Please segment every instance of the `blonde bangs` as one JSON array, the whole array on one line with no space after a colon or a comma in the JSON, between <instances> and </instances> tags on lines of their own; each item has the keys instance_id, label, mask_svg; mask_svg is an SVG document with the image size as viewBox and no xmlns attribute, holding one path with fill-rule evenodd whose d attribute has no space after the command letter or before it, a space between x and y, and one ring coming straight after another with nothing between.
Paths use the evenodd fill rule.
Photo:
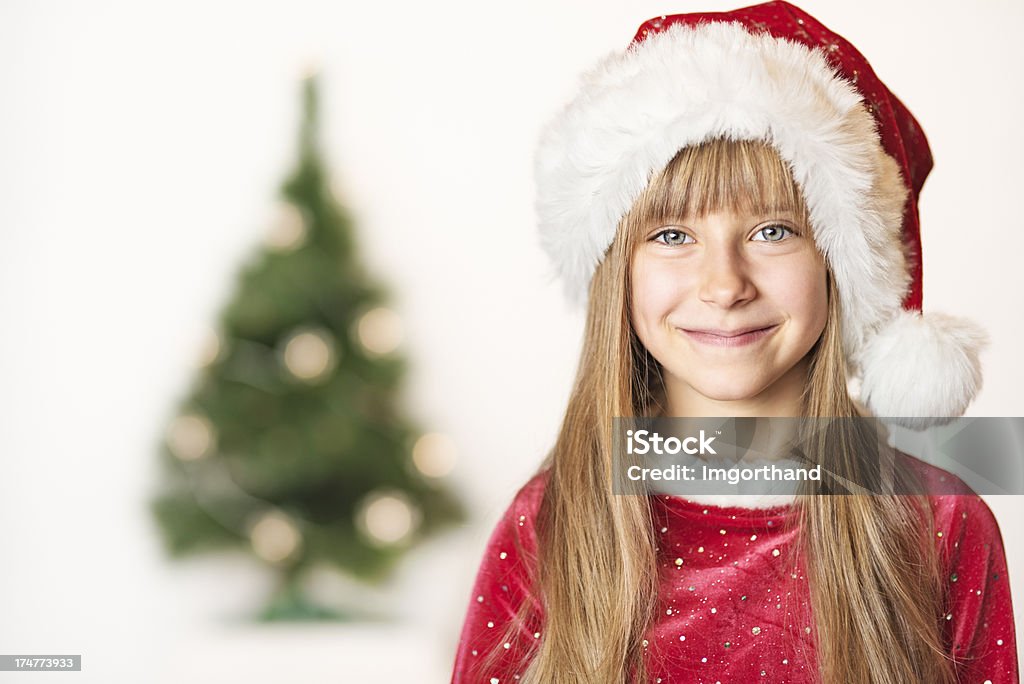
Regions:
<instances>
[{"instance_id":1,"label":"blonde bangs","mask_svg":"<svg viewBox=\"0 0 1024 684\"><path fill-rule=\"evenodd\" d=\"M771 146L763 141L737 140L717 138L679 151L662 171L654 175L635 203L626 222L635 230L641 230L655 223L694 217L704 217L711 213L727 211L752 216L764 216L789 213L802 227L809 224L805 202L788 166Z\"/></svg>"}]
</instances>

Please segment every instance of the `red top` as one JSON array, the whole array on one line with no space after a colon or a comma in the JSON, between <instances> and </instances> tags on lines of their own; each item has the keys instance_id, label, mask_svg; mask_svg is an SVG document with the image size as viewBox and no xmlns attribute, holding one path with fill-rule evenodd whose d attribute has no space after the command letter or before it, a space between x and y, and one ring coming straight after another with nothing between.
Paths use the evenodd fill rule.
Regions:
<instances>
[{"instance_id":1,"label":"red top","mask_svg":"<svg viewBox=\"0 0 1024 684\"><path fill-rule=\"evenodd\" d=\"M647 636L650 683L817 682L814 631L809 614L808 590L801 560L793 557L797 529L792 506L767 509L729 508L703 505L677 497L653 496L654 523L659 541L659 617ZM988 506L976 495L931 495L938 546L947 579L946 642L957 663L958 682L1005 684L1018 682L1015 634L1005 557L999 528ZM517 682L519 672L512 663L516 655L534 647L543 627L537 616L507 643L499 640L528 592L526 554L535 552L534 520L547 478L545 473L534 477L520 489L490 538L475 583L457 651L452 684L504 684ZM483 658L496 645L502 654L496 665L485 671L477 671ZM924 464L922 468L937 477L954 477ZM514 543L517 531L523 550Z\"/></svg>"}]
</instances>

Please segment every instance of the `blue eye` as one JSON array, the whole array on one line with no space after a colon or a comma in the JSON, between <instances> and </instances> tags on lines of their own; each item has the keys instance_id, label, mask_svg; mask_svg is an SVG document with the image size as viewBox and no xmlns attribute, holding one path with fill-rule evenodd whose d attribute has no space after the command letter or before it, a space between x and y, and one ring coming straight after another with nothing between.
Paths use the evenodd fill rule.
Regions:
<instances>
[{"instance_id":1,"label":"blue eye","mask_svg":"<svg viewBox=\"0 0 1024 684\"><path fill-rule=\"evenodd\" d=\"M755 236L759 235L764 236L759 240L755 237L755 241L779 242L785 239L787 233L794 236L796 233L788 227L780 224L773 224L764 227L755 232Z\"/></svg>"},{"instance_id":2,"label":"blue eye","mask_svg":"<svg viewBox=\"0 0 1024 684\"><path fill-rule=\"evenodd\" d=\"M665 245L672 246L694 242L693 238L686 233L682 231L674 229L666 229L655 235L653 239L658 242Z\"/></svg>"}]
</instances>

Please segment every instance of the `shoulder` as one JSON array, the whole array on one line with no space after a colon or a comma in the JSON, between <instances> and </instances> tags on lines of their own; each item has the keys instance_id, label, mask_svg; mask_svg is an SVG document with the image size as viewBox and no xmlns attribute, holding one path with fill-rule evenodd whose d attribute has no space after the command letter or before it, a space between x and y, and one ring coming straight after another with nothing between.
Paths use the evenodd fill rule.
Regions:
<instances>
[{"instance_id":1,"label":"shoulder","mask_svg":"<svg viewBox=\"0 0 1024 684\"><path fill-rule=\"evenodd\" d=\"M908 463L921 479L931 507L934 537L942 562L942 581L945 588L945 604L944 634L957 670L958 681L1017 681L1017 657L1010 580L1000 528L988 504L957 476L943 469L908 456Z\"/></svg>"},{"instance_id":2,"label":"shoulder","mask_svg":"<svg viewBox=\"0 0 1024 684\"><path fill-rule=\"evenodd\" d=\"M539 510L550 475L550 469L545 469L533 475L515 491L506 507L502 516L502 522L512 521L516 523L516 527L525 527L519 523L528 523L531 527Z\"/></svg>"},{"instance_id":3,"label":"shoulder","mask_svg":"<svg viewBox=\"0 0 1024 684\"><path fill-rule=\"evenodd\" d=\"M940 496L947 495L958 496L962 495L977 496L975 492L958 476L942 468L929 463L913 455L897 450L896 452L898 461L916 478L919 491L930 496Z\"/></svg>"},{"instance_id":4,"label":"shoulder","mask_svg":"<svg viewBox=\"0 0 1024 684\"><path fill-rule=\"evenodd\" d=\"M549 471L545 470L534 475L516 491L490 537L478 572L476 596L482 596L500 616L500 620L512 619L518 607L524 600L529 601L536 614L542 614L543 610L533 588L538 562L538 547L535 522L549 477ZM493 619L497 625L499 619Z\"/></svg>"},{"instance_id":5,"label":"shoulder","mask_svg":"<svg viewBox=\"0 0 1024 684\"><path fill-rule=\"evenodd\" d=\"M535 474L517 490L512 501L511 508L524 513L536 513L542 499L551 474L550 469L544 469Z\"/></svg>"},{"instance_id":6,"label":"shoulder","mask_svg":"<svg viewBox=\"0 0 1024 684\"><path fill-rule=\"evenodd\" d=\"M535 523L550 474L550 470L543 470L533 475L515 491L499 519L488 541L485 563L499 561L506 567L517 565L535 555L537 546Z\"/></svg>"},{"instance_id":7,"label":"shoulder","mask_svg":"<svg viewBox=\"0 0 1024 684\"><path fill-rule=\"evenodd\" d=\"M984 551L987 556L992 546L1002 549L1001 532L997 521L988 504L968 485L958 476L940 467L927 463L916 457L900 452L908 467L919 480L922 492L926 494L930 504L937 543L949 554Z\"/></svg>"},{"instance_id":8,"label":"shoulder","mask_svg":"<svg viewBox=\"0 0 1024 684\"><path fill-rule=\"evenodd\" d=\"M536 542L534 524L548 478L548 471L543 471L534 475L513 494L489 539L475 580L460 639L452 680L453 684L499 680L506 682L518 677L520 658L531 651L541 628L543 607L534 587L536 559ZM480 669L490 662L486 678ZM524 615L520 616L521 608L526 608ZM497 660L490 659L496 652Z\"/></svg>"}]
</instances>

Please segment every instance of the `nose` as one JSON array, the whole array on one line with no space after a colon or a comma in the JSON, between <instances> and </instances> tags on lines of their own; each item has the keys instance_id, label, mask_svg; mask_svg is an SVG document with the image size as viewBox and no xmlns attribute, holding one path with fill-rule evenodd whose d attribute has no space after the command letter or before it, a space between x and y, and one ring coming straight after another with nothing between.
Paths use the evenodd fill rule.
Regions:
<instances>
[{"instance_id":1,"label":"nose","mask_svg":"<svg viewBox=\"0 0 1024 684\"><path fill-rule=\"evenodd\" d=\"M756 296L756 289L748 273L748 267L742 255L735 249L720 245L707 247L702 262L699 295L702 301L721 308L730 308L751 300Z\"/></svg>"}]
</instances>

